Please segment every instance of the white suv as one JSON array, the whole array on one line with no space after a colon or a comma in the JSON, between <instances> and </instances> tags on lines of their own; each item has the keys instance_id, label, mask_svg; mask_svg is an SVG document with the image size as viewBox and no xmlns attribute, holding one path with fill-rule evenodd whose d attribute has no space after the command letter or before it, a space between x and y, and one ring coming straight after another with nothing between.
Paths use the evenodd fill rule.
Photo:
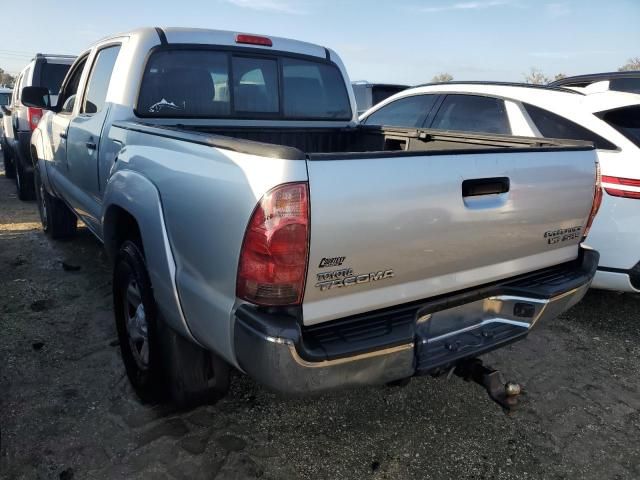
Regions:
<instances>
[{"instance_id":1,"label":"white suv","mask_svg":"<svg viewBox=\"0 0 640 480\"><path fill-rule=\"evenodd\" d=\"M593 285L597 288L640 293L640 95L609 90L590 93L588 89L553 87L543 87L521 84L477 82L450 82L420 86L406 90L387 99L364 113L360 119L365 124L438 129L540 137L578 139L593 142L597 148L601 166L604 193L602 205L589 235L588 244L600 252L600 264Z\"/></svg>"},{"instance_id":2,"label":"white suv","mask_svg":"<svg viewBox=\"0 0 640 480\"><path fill-rule=\"evenodd\" d=\"M20 99L22 89L29 86L44 87L49 89L52 105L56 104L60 86L75 57L62 55L37 54L31 62L18 74L13 91L10 105L3 110L3 136L1 140L5 164L5 175L9 178L15 178L18 196L22 200L34 199L33 176L33 166L30 156L30 145L31 133L36 127L43 113L41 109L23 106Z\"/></svg>"}]
</instances>

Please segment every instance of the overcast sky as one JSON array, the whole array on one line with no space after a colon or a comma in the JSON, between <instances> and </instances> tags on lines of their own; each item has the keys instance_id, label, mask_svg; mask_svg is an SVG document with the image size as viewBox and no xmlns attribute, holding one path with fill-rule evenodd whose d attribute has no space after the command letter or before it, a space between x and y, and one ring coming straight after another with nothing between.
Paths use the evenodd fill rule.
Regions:
<instances>
[{"instance_id":1,"label":"overcast sky","mask_svg":"<svg viewBox=\"0 0 640 480\"><path fill-rule=\"evenodd\" d=\"M34 53L77 53L102 37L141 26L189 26L277 35L313 42L335 49L343 58L352 80L416 84L429 81L436 73L449 72L458 80L522 80L525 72L535 66L550 76L560 73L573 74L615 70L630 58L640 56L640 0L377 0L178 0L104 0L23 0L4 3L1 9L3 42L0 46L0 67L12 73L19 71Z\"/></svg>"}]
</instances>

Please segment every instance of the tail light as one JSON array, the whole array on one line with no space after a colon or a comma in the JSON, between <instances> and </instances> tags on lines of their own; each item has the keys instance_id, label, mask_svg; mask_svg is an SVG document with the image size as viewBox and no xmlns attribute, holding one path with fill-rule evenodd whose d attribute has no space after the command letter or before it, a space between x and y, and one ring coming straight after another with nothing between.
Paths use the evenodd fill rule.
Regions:
<instances>
[{"instance_id":1,"label":"tail light","mask_svg":"<svg viewBox=\"0 0 640 480\"><path fill-rule=\"evenodd\" d=\"M608 176L603 176L602 179L604 189L609 195L626 198L636 199L640 199L640 180Z\"/></svg>"},{"instance_id":2,"label":"tail light","mask_svg":"<svg viewBox=\"0 0 640 480\"><path fill-rule=\"evenodd\" d=\"M281 185L266 193L255 208L247 227L240 255L236 293L239 298L260 305L296 305L301 303L303 297L309 250L309 201L308 186L306 182Z\"/></svg>"},{"instance_id":3,"label":"tail light","mask_svg":"<svg viewBox=\"0 0 640 480\"><path fill-rule=\"evenodd\" d=\"M593 199L591 210L584 230L583 236L583 240L587 237L596 215L600 208L602 201L603 196L601 182L602 180L600 166L598 162L596 162L596 180Z\"/></svg>"},{"instance_id":4,"label":"tail light","mask_svg":"<svg viewBox=\"0 0 640 480\"><path fill-rule=\"evenodd\" d=\"M271 39L267 37L254 35L244 34L236 34L236 43L241 44L250 44L264 46L272 47L273 44Z\"/></svg>"},{"instance_id":5,"label":"tail light","mask_svg":"<svg viewBox=\"0 0 640 480\"><path fill-rule=\"evenodd\" d=\"M28 121L31 132L36 129L41 118L43 113L42 109L36 108L28 107L27 114Z\"/></svg>"}]
</instances>

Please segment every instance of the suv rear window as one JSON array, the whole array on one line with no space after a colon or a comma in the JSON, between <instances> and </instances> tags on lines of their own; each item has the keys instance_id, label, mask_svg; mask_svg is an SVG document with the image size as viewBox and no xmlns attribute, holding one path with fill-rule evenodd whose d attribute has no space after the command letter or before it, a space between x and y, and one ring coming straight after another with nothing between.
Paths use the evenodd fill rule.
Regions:
<instances>
[{"instance_id":1,"label":"suv rear window","mask_svg":"<svg viewBox=\"0 0 640 480\"><path fill-rule=\"evenodd\" d=\"M50 95L58 95L62 82L71 65L66 64L43 62L40 68L40 80L39 85L33 85L36 86L48 88Z\"/></svg>"},{"instance_id":2,"label":"suv rear window","mask_svg":"<svg viewBox=\"0 0 640 480\"><path fill-rule=\"evenodd\" d=\"M6 106L10 104L11 100L11 93L0 93L0 106Z\"/></svg>"},{"instance_id":3,"label":"suv rear window","mask_svg":"<svg viewBox=\"0 0 640 480\"><path fill-rule=\"evenodd\" d=\"M529 104L523 103L526 111L543 137L548 138L567 139L588 141L592 142L597 149L616 150L616 146L607 140L587 129L565 118L543 109Z\"/></svg>"},{"instance_id":4,"label":"suv rear window","mask_svg":"<svg viewBox=\"0 0 640 480\"><path fill-rule=\"evenodd\" d=\"M142 117L226 118L290 119L350 120L352 115L349 98L340 70L332 63L282 56L255 55L208 50L171 49L154 52L146 65L135 114Z\"/></svg>"},{"instance_id":5,"label":"suv rear window","mask_svg":"<svg viewBox=\"0 0 640 480\"><path fill-rule=\"evenodd\" d=\"M635 105L598 113L597 116L617 130L635 144L640 147L640 105Z\"/></svg>"}]
</instances>

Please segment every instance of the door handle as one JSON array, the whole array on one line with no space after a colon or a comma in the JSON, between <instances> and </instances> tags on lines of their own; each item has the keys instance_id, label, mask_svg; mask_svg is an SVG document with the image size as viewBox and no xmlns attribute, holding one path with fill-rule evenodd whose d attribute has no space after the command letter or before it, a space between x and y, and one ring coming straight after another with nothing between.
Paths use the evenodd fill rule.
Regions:
<instances>
[{"instance_id":1,"label":"door handle","mask_svg":"<svg viewBox=\"0 0 640 480\"><path fill-rule=\"evenodd\" d=\"M65 132L60 132L59 134L60 138L65 139L67 139L67 133Z\"/></svg>"},{"instance_id":2,"label":"door handle","mask_svg":"<svg viewBox=\"0 0 640 480\"><path fill-rule=\"evenodd\" d=\"M92 142L86 142L86 147L91 150L96 150L97 146L96 147L96 143Z\"/></svg>"},{"instance_id":3,"label":"door handle","mask_svg":"<svg viewBox=\"0 0 640 480\"><path fill-rule=\"evenodd\" d=\"M485 178L465 180L462 183L462 196L467 197L505 193L509 191L510 187L510 181L508 177L495 177L493 178Z\"/></svg>"}]
</instances>

